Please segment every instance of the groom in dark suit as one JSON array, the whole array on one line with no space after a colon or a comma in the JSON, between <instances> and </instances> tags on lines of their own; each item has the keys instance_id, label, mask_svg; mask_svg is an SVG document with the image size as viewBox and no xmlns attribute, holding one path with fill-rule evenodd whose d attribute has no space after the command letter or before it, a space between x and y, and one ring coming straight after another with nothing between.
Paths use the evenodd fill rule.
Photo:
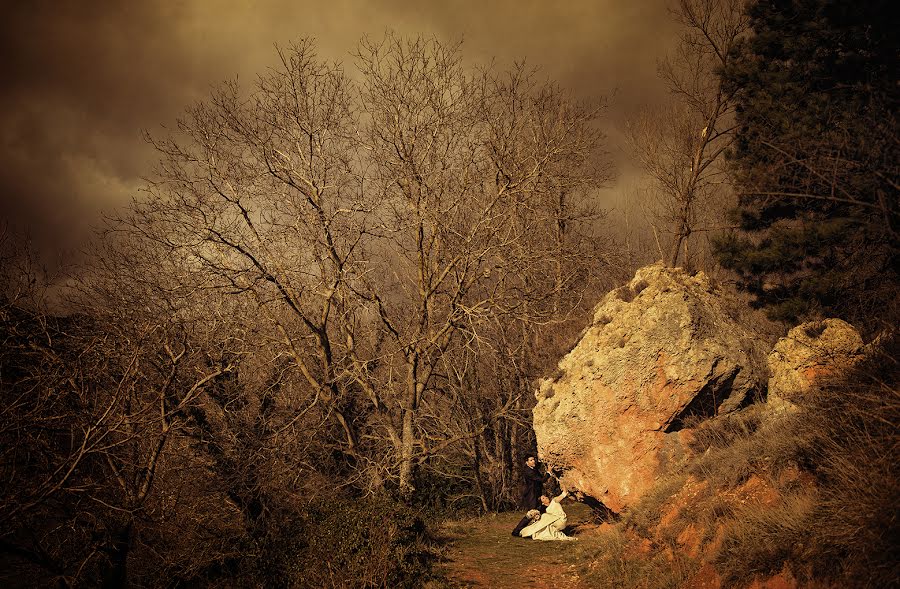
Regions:
<instances>
[{"instance_id":1,"label":"groom in dark suit","mask_svg":"<svg viewBox=\"0 0 900 589\"><path fill-rule=\"evenodd\" d=\"M525 512L536 509L541 513L545 512L546 506L539 500L543 492L543 483L549 476L540 473L535 456L530 455L526 457L525 466L523 473L523 488L519 504L519 508ZM518 536L519 531L530 523L532 519L525 515L510 534L514 536Z\"/></svg>"},{"instance_id":2,"label":"groom in dark suit","mask_svg":"<svg viewBox=\"0 0 900 589\"><path fill-rule=\"evenodd\" d=\"M543 493L543 484L548 476L540 473L535 456L530 455L526 457L525 466L523 473L524 481L523 490L518 508L525 511L541 507L540 497Z\"/></svg>"}]
</instances>

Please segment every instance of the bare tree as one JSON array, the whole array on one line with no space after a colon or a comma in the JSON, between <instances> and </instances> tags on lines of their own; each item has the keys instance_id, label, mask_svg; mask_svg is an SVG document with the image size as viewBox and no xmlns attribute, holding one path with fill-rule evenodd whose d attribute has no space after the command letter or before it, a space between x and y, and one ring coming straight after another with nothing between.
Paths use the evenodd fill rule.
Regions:
<instances>
[{"instance_id":1,"label":"bare tree","mask_svg":"<svg viewBox=\"0 0 900 589\"><path fill-rule=\"evenodd\" d=\"M137 207L132 229L164 244L224 293L246 297L269 324L308 386L308 405L326 404L332 420L342 431L345 452L355 455L358 437L340 404L347 394L348 380L342 376L347 358L342 349L343 334L335 324L340 320L348 330L353 318L344 318L348 283L362 271L353 255L366 230L361 213L367 211L356 172L355 113L348 81L337 66L317 62L310 43L302 43L280 53L281 65L259 79L257 90L245 99L236 84L225 84L208 102L191 109L179 127L183 139L171 138L154 144L164 156L156 180L150 187L151 199Z\"/></svg>"},{"instance_id":2,"label":"bare tree","mask_svg":"<svg viewBox=\"0 0 900 589\"><path fill-rule=\"evenodd\" d=\"M188 112L173 135L154 142L162 159L145 195L109 224L68 296L66 317L55 317L38 303L32 267L8 272L0 314L4 347L0 356L2 469L0 554L4 562L64 586L88 584L115 586L168 573L178 582L204 578L241 557L234 545L263 554L317 490L349 486L367 492L389 486L411 494L421 471L474 488L483 509L497 508L515 494L516 441L525 438L538 329L553 328L585 309L585 289L598 276L595 191L608 177L596 124L603 106L580 103L522 66L507 72L464 69L459 46L387 36L381 43L361 42L356 58L360 80L354 83L337 65L320 62L307 41L279 53L280 62L249 91L229 82Z\"/></svg>"},{"instance_id":3,"label":"bare tree","mask_svg":"<svg viewBox=\"0 0 900 589\"><path fill-rule=\"evenodd\" d=\"M136 276L117 266L112 276L95 266L89 296L84 305L71 304L67 316L54 316L33 296L7 302L2 313L2 331L5 343L0 363L4 377L0 400L4 418L0 433L6 453L2 462L4 486L0 490L0 520L4 524L0 550L16 570L29 569L43 571L29 578L55 577L60 585L95 584L124 587L134 536L149 519L166 450L186 418L186 411L215 377L230 370L232 366L207 367L203 355L184 331L185 322L143 291L140 301L126 301L125 293L134 293ZM111 264L115 257L105 257L104 262Z\"/></svg>"},{"instance_id":4,"label":"bare tree","mask_svg":"<svg viewBox=\"0 0 900 589\"><path fill-rule=\"evenodd\" d=\"M248 299L275 330L286 353L307 384L307 408L321 405L342 433L341 449L376 485L388 478L411 490L415 464L437 447L426 443L418 416L424 398L440 391L442 356L471 338L488 319L507 312L530 317L548 310L527 303L563 289L576 274L564 275L563 238L574 234L565 224L587 217L562 198L588 200L590 188L606 179L602 169L589 166L601 136L591 127L600 110L578 106L550 85L539 85L515 71L504 84L491 70L473 74L462 68L459 47L421 39L406 41L389 35L381 42L362 41L355 57L362 81L354 85L337 66L319 62L306 41L280 53L281 64L260 79L255 90L246 96L236 84L226 84L210 101L193 108L179 126L180 136L154 142L164 157L147 201L136 208L132 229L169 248L224 293ZM552 267L552 282L535 278L540 267ZM553 248L535 237L554 233Z\"/></svg>"},{"instance_id":5,"label":"bare tree","mask_svg":"<svg viewBox=\"0 0 900 589\"><path fill-rule=\"evenodd\" d=\"M628 136L636 157L649 177L658 197L648 213L655 232L669 234L667 249L659 242L662 258L667 265L676 266L681 259L690 264L690 236L716 228L715 218L726 207L714 203L729 193L722 162L724 154L733 141L733 92L723 91L717 72L729 65L734 45L747 33L748 23L743 0L679 0L674 16L683 28L675 54L660 64L659 72L670 93L672 104L659 112L646 112L628 125Z\"/></svg>"}]
</instances>

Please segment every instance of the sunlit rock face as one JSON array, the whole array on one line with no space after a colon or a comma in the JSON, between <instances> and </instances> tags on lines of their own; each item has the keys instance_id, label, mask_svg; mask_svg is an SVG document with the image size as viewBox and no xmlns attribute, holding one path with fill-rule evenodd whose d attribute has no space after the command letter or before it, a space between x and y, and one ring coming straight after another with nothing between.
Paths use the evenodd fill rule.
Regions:
<instances>
[{"instance_id":1,"label":"sunlit rock face","mask_svg":"<svg viewBox=\"0 0 900 589\"><path fill-rule=\"evenodd\" d=\"M840 319L826 319L804 323L790 330L786 336L778 341L768 358L770 377L768 385L768 404L777 410L792 410L797 401L826 379L843 373L864 357L864 348L861 336L851 325Z\"/></svg>"},{"instance_id":2,"label":"sunlit rock face","mask_svg":"<svg viewBox=\"0 0 900 589\"><path fill-rule=\"evenodd\" d=\"M751 325L742 325L732 293L712 285L704 274L690 275L682 270L653 265L640 269L629 284L609 293L594 309L593 320L574 349L559 362L557 373L540 383L533 415L540 457L551 468L564 470L561 485L583 491L617 512L636 502L651 486L658 472L681 453L681 436L686 423L734 411L764 389L766 345L754 333Z\"/></svg>"}]
</instances>

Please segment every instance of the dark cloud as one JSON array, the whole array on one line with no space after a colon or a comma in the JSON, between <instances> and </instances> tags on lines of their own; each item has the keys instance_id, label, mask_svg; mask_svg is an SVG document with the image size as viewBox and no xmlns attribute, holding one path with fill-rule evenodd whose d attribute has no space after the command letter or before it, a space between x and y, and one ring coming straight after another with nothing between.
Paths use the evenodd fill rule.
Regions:
<instances>
[{"instance_id":1,"label":"dark cloud","mask_svg":"<svg viewBox=\"0 0 900 589\"><path fill-rule=\"evenodd\" d=\"M322 57L348 61L348 53L363 34L379 36L388 28L403 34L432 34L446 39L463 37L466 57L481 62L496 58L500 64L523 58L584 97L615 94L610 123L618 122L638 104L656 102L661 92L655 77L655 61L670 45L674 32L662 0L583 0L562 2L462 0L435 2L404 0L230 2L157 0L79 2L70 0L20 2L4 11L0 49L7 58L0 100L0 214L16 227L27 228L39 247L47 252L77 247L102 211L123 204L133 197L155 158L141 139L141 131L172 123L185 106L205 96L212 84L235 75L246 80L273 62L273 46L304 36L315 36Z\"/></svg>"}]
</instances>

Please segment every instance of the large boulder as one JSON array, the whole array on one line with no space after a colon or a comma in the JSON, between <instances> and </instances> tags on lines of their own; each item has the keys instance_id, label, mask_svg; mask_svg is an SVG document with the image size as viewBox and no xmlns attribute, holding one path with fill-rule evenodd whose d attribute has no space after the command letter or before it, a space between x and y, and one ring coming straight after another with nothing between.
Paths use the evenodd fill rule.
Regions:
<instances>
[{"instance_id":1,"label":"large boulder","mask_svg":"<svg viewBox=\"0 0 900 589\"><path fill-rule=\"evenodd\" d=\"M533 415L539 455L550 468L562 470L561 485L580 489L616 512L634 503L651 487L656 475L668 460L675 458L681 449L680 431L691 418L700 419L735 411L765 388L765 342L739 319L734 294L712 284L702 272L692 276L680 269L655 265L639 269L631 283L609 293L595 308L592 321L573 350L558 363L558 372L540 383Z\"/></svg>"},{"instance_id":2,"label":"large boulder","mask_svg":"<svg viewBox=\"0 0 900 589\"><path fill-rule=\"evenodd\" d=\"M786 337L780 339L768 357L770 375L767 400L770 406L779 411L794 409L796 402L829 378L842 374L864 357L864 348L861 336L851 325L840 319L825 319L801 324L790 330Z\"/></svg>"}]
</instances>

